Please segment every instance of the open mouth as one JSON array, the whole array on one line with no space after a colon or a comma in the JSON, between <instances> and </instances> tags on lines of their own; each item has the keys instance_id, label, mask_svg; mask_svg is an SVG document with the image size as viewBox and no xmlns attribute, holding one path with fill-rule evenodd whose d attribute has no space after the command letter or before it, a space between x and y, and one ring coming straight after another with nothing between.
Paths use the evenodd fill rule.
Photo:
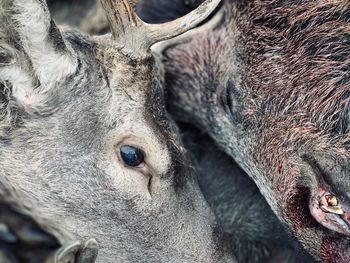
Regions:
<instances>
[{"instance_id":1,"label":"open mouth","mask_svg":"<svg viewBox=\"0 0 350 263\"><path fill-rule=\"evenodd\" d=\"M36 263L43 262L47 263L70 262L83 262L92 263L96 260L98 248L95 240L90 240L83 244L79 242L69 242L62 246L56 238L51 234L42 229L33 219L17 211L6 204L0 202L0 262L11 263L25 262L32 263Z\"/></svg>"},{"instance_id":2,"label":"open mouth","mask_svg":"<svg viewBox=\"0 0 350 263\"><path fill-rule=\"evenodd\" d=\"M326 191L320 191L319 195L313 197L311 201L310 206L311 213L316 220L321 224L327 228L334 231L345 235L350 236L350 212L344 204L339 200L337 196L325 190Z\"/></svg>"},{"instance_id":3,"label":"open mouth","mask_svg":"<svg viewBox=\"0 0 350 263\"><path fill-rule=\"evenodd\" d=\"M312 215L316 220L320 224L328 229L347 236L350 236L350 206L348 201L349 197L340 192L336 187L332 186L332 184L328 182L329 175L322 169L315 159L311 157L303 157L304 161L309 164L314 175L316 180L312 188L312 192L309 204L310 211Z\"/></svg>"}]
</instances>

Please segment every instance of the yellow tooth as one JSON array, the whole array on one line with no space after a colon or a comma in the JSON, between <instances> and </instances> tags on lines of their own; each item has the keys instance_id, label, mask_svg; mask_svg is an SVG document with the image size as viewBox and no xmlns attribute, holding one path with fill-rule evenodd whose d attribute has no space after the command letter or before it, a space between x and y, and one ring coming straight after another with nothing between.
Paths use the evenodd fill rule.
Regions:
<instances>
[{"instance_id":1,"label":"yellow tooth","mask_svg":"<svg viewBox=\"0 0 350 263\"><path fill-rule=\"evenodd\" d=\"M325 212L341 215L345 214L344 213L344 212L340 206L320 206L321 209Z\"/></svg>"},{"instance_id":2,"label":"yellow tooth","mask_svg":"<svg viewBox=\"0 0 350 263\"><path fill-rule=\"evenodd\" d=\"M338 201L336 197L332 195L328 195L327 197L326 195L326 199L329 206L336 206L338 205Z\"/></svg>"}]
</instances>

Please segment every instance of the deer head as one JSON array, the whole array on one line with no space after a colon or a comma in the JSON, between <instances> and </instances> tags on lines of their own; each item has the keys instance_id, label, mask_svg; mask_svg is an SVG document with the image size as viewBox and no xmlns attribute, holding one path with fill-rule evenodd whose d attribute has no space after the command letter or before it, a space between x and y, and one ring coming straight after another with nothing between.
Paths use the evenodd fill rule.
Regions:
<instances>
[{"instance_id":1,"label":"deer head","mask_svg":"<svg viewBox=\"0 0 350 263\"><path fill-rule=\"evenodd\" d=\"M133 2L125 0L102 0L113 34L94 38L69 29L59 29L52 20L45 0L0 0L0 22L0 185L0 200L10 211L14 210L31 218L44 230L56 238L60 244L69 244L53 258L68 256L73 258L83 251L96 253L96 242L87 240L94 238L100 247L97 262L129 261L133 262L174 261L210 262L231 260L217 243L216 223L201 195L173 123L164 110L160 70L150 51L152 44L181 34L205 19L218 4L220 0L209 0L187 16L162 25L147 25L133 11ZM89 249L75 251L76 241L86 245ZM21 256L19 250L14 255Z\"/></svg>"}]
</instances>

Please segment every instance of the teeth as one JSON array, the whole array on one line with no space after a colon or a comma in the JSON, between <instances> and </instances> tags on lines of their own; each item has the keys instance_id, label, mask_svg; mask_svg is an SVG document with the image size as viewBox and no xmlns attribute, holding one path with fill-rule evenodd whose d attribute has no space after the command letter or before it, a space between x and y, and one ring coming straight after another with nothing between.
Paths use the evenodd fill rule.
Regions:
<instances>
[{"instance_id":1,"label":"teeth","mask_svg":"<svg viewBox=\"0 0 350 263\"><path fill-rule=\"evenodd\" d=\"M336 197L332 195L326 195L325 197L328 205L331 206L336 206L338 205L338 201Z\"/></svg>"},{"instance_id":2,"label":"teeth","mask_svg":"<svg viewBox=\"0 0 350 263\"><path fill-rule=\"evenodd\" d=\"M343 209L342 208L339 204L338 200L335 196L331 194L327 194L327 195L322 196L319 202L320 202L319 204L322 211L339 215L343 215L344 213Z\"/></svg>"},{"instance_id":3,"label":"teeth","mask_svg":"<svg viewBox=\"0 0 350 263\"><path fill-rule=\"evenodd\" d=\"M320 207L324 212L336 214L341 215L345 214L344 213L343 209L339 206L320 206Z\"/></svg>"},{"instance_id":4,"label":"teeth","mask_svg":"<svg viewBox=\"0 0 350 263\"><path fill-rule=\"evenodd\" d=\"M16 243L18 241L17 238L7 226L6 224L0 223L0 241L3 241L9 243ZM1 260L0 262L2 262Z\"/></svg>"}]
</instances>

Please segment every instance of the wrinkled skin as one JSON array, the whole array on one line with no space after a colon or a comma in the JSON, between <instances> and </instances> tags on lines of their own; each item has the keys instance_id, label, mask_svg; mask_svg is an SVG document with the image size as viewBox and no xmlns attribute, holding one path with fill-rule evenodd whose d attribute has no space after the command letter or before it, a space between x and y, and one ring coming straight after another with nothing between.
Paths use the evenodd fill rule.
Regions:
<instances>
[{"instance_id":1,"label":"wrinkled skin","mask_svg":"<svg viewBox=\"0 0 350 263\"><path fill-rule=\"evenodd\" d=\"M204 200L178 137L177 130L165 111L157 63L152 56L137 61L117 51L109 41L111 36L92 38L68 29L61 34L52 22L50 32L42 31L50 20L40 21L36 18L49 19L44 3L38 0L14 1L0 0L0 80L0 199L6 210L19 212L32 221L45 233L50 233L54 244L66 245L63 250L77 251L75 242L87 245L94 251L94 242L90 242L91 237L96 240L99 248L97 262L233 262L232 257L227 252L213 214ZM131 145L144 151L145 161L137 167L130 167L122 159L119 148L124 145ZM15 28L9 21L13 3L18 5L17 12L21 12ZM44 60L45 65L39 64L42 51L51 52L48 60ZM30 16L22 7L35 9L38 16ZM11 236L9 231L0 238L0 246L5 238ZM46 50L36 46L45 40ZM23 252L17 248L12 253L16 256ZM34 242L35 236L30 234L29 243ZM39 261L42 255L39 251L35 256ZM7 252L11 254L11 246L6 246ZM33 25L35 30L25 27ZM41 36L48 33L44 39L37 36Z\"/></svg>"},{"instance_id":2,"label":"wrinkled skin","mask_svg":"<svg viewBox=\"0 0 350 263\"><path fill-rule=\"evenodd\" d=\"M236 161L254 181L278 217L289 226L290 230L302 245L318 262L350 262L350 220L349 135L349 31L349 4L345 1L239 1L227 0L218 14L224 16L209 28L205 27L178 40L178 46L171 45L164 52L164 62L166 66L169 108L173 115L183 121L188 121L207 131L220 147Z\"/></svg>"}]
</instances>

